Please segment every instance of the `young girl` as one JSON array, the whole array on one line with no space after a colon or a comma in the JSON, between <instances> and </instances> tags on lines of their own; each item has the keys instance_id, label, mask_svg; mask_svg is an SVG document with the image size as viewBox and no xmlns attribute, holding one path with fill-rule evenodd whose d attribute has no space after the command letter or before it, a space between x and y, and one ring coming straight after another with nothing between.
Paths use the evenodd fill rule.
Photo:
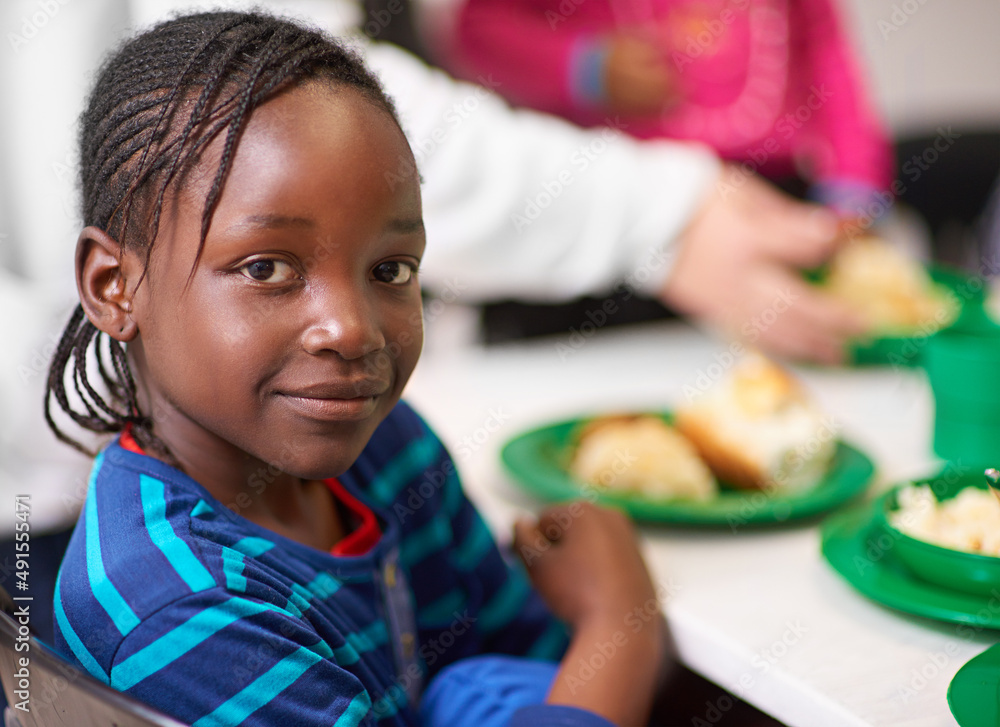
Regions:
<instances>
[{"instance_id":1,"label":"young girl","mask_svg":"<svg viewBox=\"0 0 1000 727\"><path fill-rule=\"evenodd\" d=\"M81 447L55 423L50 399L79 426L118 437L96 456L87 500L57 580L54 609L58 649L95 677L194 725L415 725L424 684L448 666L490 670L466 658L489 653L563 661L546 672L524 663L523 674L546 684L525 684L483 706L488 690L451 674L435 704L465 705L450 723L499 724L524 702L549 702L516 713L521 723L643 724L664 652L662 618L635 619L633 613L656 614L656 598L623 516L580 504L558 508L518 527L517 542L551 613L519 569L506 566L482 520L462 493L452 462L435 436L399 396L417 360L423 335L417 272L424 245L418 173L391 103L358 59L319 34L268 16L214 12L163 23L125 44L103 67L82 118L81 161L85 224L75 253L80 305L69 323L52 365L45 414L61 439ZM516 680L518 663L495 659L490 668ZM601 653L608 665L581 677L580 669ZM564 629L552 612L573 630L567 650Z\"/></svg>"}]
</instances>

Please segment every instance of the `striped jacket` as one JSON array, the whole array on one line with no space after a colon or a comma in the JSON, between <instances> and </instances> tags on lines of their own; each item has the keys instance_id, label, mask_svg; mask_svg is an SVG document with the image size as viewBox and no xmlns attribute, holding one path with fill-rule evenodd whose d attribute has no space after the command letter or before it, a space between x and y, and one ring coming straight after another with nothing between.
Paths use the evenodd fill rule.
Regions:
<instances>
[{"instance_id":1,"label":"striped jacket","mask_svg":"<svg viewBox=\"0 0 1000 727\"><path fill-rule=\"evenodd\" d=\"M453 464L439 440L409 407L400 403L382 423L358 460L338 481L377 514L383 532L376 545L362 556L339 557L299 544L241 518L189 477L156 459L124 449L118 441L105 448L94 463L87 499L59 574L55 596L56 648L97 678L193 725L417 725L416 706L423 682L456 660L488 652L556 659L566 645L566 636L521 572L504 561L482 519L463 494Z\"/></svg>"}]
</instances>

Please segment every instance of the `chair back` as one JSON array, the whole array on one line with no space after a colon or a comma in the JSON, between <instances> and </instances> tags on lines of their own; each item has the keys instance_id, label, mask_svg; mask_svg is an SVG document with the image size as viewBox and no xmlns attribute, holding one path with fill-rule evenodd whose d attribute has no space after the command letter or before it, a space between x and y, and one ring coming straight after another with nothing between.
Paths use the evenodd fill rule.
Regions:
<instances>
[{"instance_id":1,"label":"chair back","mask_svg":"<svg viewBox=\"0 0 1000 727\"><path fill-rule=\"evenodd\" d=\"M104 684L70 663L34 636L30 630L28 614L34 603L15 600L0 586L0 678L8 704L5 714L5 727L187 727L183 723L163 714L141 702Z\"/></svg>"}]
</instances>

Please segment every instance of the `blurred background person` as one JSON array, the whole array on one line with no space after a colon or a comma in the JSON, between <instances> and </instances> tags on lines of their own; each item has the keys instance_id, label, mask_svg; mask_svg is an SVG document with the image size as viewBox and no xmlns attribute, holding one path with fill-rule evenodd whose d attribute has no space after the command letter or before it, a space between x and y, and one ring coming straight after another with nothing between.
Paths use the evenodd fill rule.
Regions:
<instances>
[{"instance_id":1,"label":"blurred background person","mask_svg":"<svg viewBox=\"0 0 1000 727\"><path fill-rule=\"evenodd\" d=\"M494 77L502 94L513 102L555 113L584 126L600 125L613 118L637 138L666 138L704 142L725 157L799 190L808 188L810 196L849 218L859 214L878 191L889 189L892 178L892 156L887 136L868 99L863 71L832 0L590 0L584 4L557 0L463 0L455 27L453 68L462 77Z\"/></svg>"},{"instance_id":2,"label":"blurred background person","mask_svg":"<svg viewBox=\"0 0 1000 727\"><path fill-rule=\"evenodd\" d=\"M599 0L583 3L572 0L419 0L417 14L426 47L435 59L463 76L491 78L512 102L549 110L588 125L614 122L636 136L700 139L736 164L722 176L730 185L739 183L752 171L762 172L791 194L821 202L842 216L849 238L870 231L902 248L909 256L960 267L976 275L992 275L1000 264L987 261L975 223L1000 164L1000 87L990 69L1000 70L1000 56L989 39L1000 23L996 4L971 0L929 10L922 4L824 0Z\"/></svg>"},{"instance_id":3,"label":"blurred background person","mask_svg":"<svg viewBox=\"0 0 1000 727\"><path fill-rule=\"evenodd\" d=\"M681 12L676 22L665 21L658 27L679 27L683 47L664 62L663 50L656 52L655 73L639 73L639 78L660 78L676 68L685 85L690 83L695 59L707 63L721 51L720 41L737 25L738 11L763 11L764 18L757 27L768 27L769 8L793 12L800 4L817 10L825 5L834 22L810 39L813 50L796 47L791 52L817 55L838 46L848 65L831 70L853 84L853 94L862 104L846 113L873 124L861 149L877 147L881 118L893 143L892 178L865 206L861 221L866 225L885 213L894 200L902 200L902 224L879 228L918 254L932 254L935 260L962 267L976 275L998 266L986 264L976 223L1000 166L1000 48L991 40L1000 29L1000 7L987 0L961 0L939 7L923 3L859 0L793 0L777 5L749 0L734 0L726 3L659 0L641 2L598 0L597 6L614 8L614 22L633 29L655 17L657 8L691 6L699 20L692 22L692 12ZM472 31L463 27L475 5L482 12L517 12L546 0L514 0L502 11L490 0L416 0L418 27L433 58L451 68L470 63L461 57L464 40ZM578 14L597 13L590 4L567 0L545 18L547 36L566 36L568 29L582 25ZM824 194L821 186L813 190L814 196L856 213L864 195L850 195L851 185L845 185L842 194ZM580 34L591 46L607 27L599 24ZM678 100L678 89L666 84L675 104L665 106L662 116L666 118ZM768 161L751 145L758 161L750 158L748 168L756 168ZM784 28L786 38L809 17L800 11L800 21ZM788 186L800 195L810 191L801 179ZM746 67L746 57L735 65L737 81ZM644 34L643 43L664 43L664 33L657 39ZM816 117L802 109L802 125ZM551 45L554 41L539 34L539 43ZM801 121L786 119L785 131ZM491 55L488 47L473 54ZM644 119L655 126L660 117ZM788 74L799 75L802 69L792 68ZM782 30L780 24L771 22L769 28ZM808 166L796 174L810 173ZM516 22L530 21L519 15Z\"/></svg>"}]
</instances>

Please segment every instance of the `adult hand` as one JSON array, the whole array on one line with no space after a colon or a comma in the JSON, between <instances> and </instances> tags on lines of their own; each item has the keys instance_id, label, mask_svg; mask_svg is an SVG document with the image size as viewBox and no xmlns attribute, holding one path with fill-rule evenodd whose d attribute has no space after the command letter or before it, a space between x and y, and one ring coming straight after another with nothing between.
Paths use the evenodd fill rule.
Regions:
<instances>
[{"instance_id":1,"label":"adult hand","mask_svg":"<svg viewBox=\"0 0 1000 727\"><path fill-rule=\"evenodd\" d=\"M749 177L726 167L706 203L681 237L676 262L661 291L661 299L670 306L720 330L725 335L750 343L777 355L831 364L841 362L848 339L866 333L863 321L846 306L803 280L799 270L820 265L835 249L839 235L836 217L821 207L794 201L754 175Z\"/></svg>"},{"instance_id":2,"label":"adult hand","mask_svg":"<svg viewBox=\"0 0 1000 727\"><path fill-rule=\"evenodd\" d=\"M609 109L614 112L634 116L649 115L659 113L669 104L675 93L673 81L668 67L660 50L652 43L632 35L616 35L609 38L605 72L605 84Z\"/></svg>"}]
</instances>

